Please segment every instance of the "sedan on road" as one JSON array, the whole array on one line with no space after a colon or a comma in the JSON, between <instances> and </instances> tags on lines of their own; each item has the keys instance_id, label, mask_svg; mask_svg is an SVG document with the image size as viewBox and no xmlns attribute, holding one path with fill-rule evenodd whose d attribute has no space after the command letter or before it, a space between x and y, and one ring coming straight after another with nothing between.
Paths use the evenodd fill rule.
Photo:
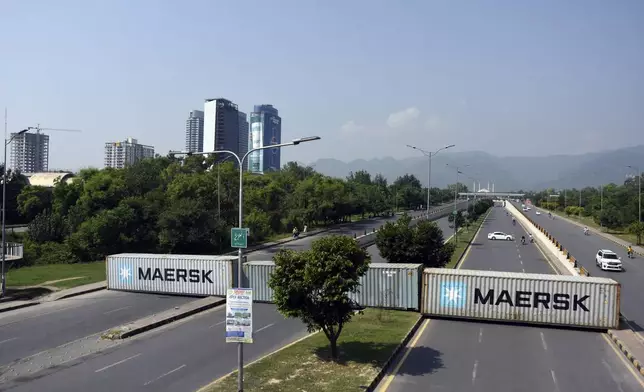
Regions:
<instances>
[{"instance_id":1,"label":"sedan on road","mask_svg":"<svg viewBox=\"0 0 644 392\"><path fill-rule=\"evenodd\" d=\"M502 240L513 241L514 239L513 235L504 233L502 232L494 232L488 234L488 239L491 240Z\"/></svg>"},{"instance_id":2,"label":"sedan on road","mask_svg":"<svg viewBox=\"0 0 644 392\"><path fill-rule=\"evenodd\" d=\"M541 212L540 211L536 211L536 215L541 215Z\"/></svg>"}]
</instances>

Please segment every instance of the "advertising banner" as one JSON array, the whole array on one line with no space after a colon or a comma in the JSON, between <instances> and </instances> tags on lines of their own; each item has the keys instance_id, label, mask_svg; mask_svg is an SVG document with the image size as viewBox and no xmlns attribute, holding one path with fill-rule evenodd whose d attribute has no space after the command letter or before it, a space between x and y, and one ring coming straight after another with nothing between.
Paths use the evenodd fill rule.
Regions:
<instances>
[{"instance_id":1,"label":"advertising banner","mask_svg":"<svg viewBox=\"0 0 644 392\"><path fill-rule=\"evenodd\" d=\"M252 115L251 118L251 122L250 126L251 130L250 135L250 140L249 144L251 149L258 148L264 146L264 129L263 124L261 120L261 116L256 116ZM249 159L249 171L257 173L263 173L263 151L257 151L250 154Z\"/></svg>"},{"instance_id":2,"label":"advertising banner","mask_svg":"<svg viewBox=\"0 0 644 392\"><path fill-rule=\"evenodd\" d=\"M237 288L227 290L226 313L226 343L253 343L252 330L253 332L252 317L252 289Z\"/></svg>"}]
</instances>

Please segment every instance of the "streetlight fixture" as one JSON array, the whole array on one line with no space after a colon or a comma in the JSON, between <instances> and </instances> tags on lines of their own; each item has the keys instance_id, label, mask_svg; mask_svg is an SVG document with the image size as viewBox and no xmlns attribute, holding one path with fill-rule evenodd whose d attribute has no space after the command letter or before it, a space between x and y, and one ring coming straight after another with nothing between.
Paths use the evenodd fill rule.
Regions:
<instances>
[{"instance_id":1,"label":"streetlight fixture","mask_svg":"<svg viewBox=\"0 0 644 392\"><path fill-rule=\"evenodd\" d=\"M422 149L418 147L407 144L407 148L408 147L421 152L424 155L428 157L428 176L427 199L427 205L426 209L427 211L427 215L429 215L430 209L430 204L431 198L430 200L431 180L431 165L432 157L439 152L450 148L455 147L455 144L448 145L437 150L433 152Z\"/></svg>"},{"instance_id":2,"label":"streetlight fixture","mask_svg":"<svg viewBox=\"0 0 644 392\"><path fill-rule=\"evenodd\" d=\"M457 228L456 221L457 209L458 187L458 174L465 174L459 170L462 168L469 167L472 165L456 166L452 166L448 164L445 165L456 169L456 181L455 186L454 207L453 213L454 215L454 234L455 240L457 237Z\"/></svg>"},{"instance_id":3,"label":"streetlight fixture","mask_svg":"<svg viewBox=\"0 0 644 392\"><path fill-rule=\"evenodd\" d=\"M5 271L6 253L6 226L5 222L6 210L6 194L7 172L7 146L12 142L14 138L29 131L29 129L24 129L12 135L8 141L5 135L4 144L4 163L3 174L2 197L2 250L1 273L1 289L0 298L4 297L6 293L6 275Z\"/></svg>"},{"instance_id":4,"label":"streetlight fixture","mask_svg":"<svg viewBox=\"0 0 644 392\"><path fill-rule=\"evenodd\" d=\"M296 146L303 143L322 139L318 136L311 136L302 138L294 139L290 142L278 144L273 144L251 149L240 158L238 154L229 150L220 150L205 152L192 152L192 153L177 151L170 151L170 154L183 154L187 155L196 154L202 154L206 155L217 154L228 154L234 157L237 161L239 165L239 205L238 228L242 229L243 219L243 164L247 157L253 152L266 149L279 148L289 146ZM243 343L239 342L238 347L238 392L243 392ZM238 288L241 288L243 284L242 274L243 266L243 253L242 248L238 248Z\"/></svg>"},{"instance_id":5,"label":"streetlight fixture","mask_svg":"<svg viewBox=\"0 0 644 392\"><path fill-rule=\"evenodd\" d=\"M638 181L638 194L639 214L639 222L642 222L642 209L641 198L642 194L641 181L642 173L639 168L638 166L630 165L627 166L627 167L637 171Z\"/></svg>"}]
</instances>

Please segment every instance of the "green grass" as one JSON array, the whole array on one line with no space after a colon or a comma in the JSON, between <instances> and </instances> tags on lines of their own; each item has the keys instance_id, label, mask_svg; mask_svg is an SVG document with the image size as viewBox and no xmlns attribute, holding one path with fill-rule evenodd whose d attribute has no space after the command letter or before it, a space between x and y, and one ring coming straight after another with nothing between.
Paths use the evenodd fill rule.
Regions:
<instances>
[{"instance_id":1,"label":"green grass","mask_svg":"<svg viewBox=\"0 0 644 392\"><path fill-rule=\"evenodd\" d=\"M340 358L337 363L329 360L328 340L325 335L321 332L284 349L246 367L244 374L245 383L244 390L248 392L260 391L265 392L303 391L310 392L362 392L371 382L419 317L418 313L377 309L366 309L363 315L356 315L341 333L338 343ZM237 372L234 373L207 387L207 392L228 392L236 390Z\"/></svg>"},{"instance_id":2,"label":"green grass","mask_svg":"<svg viewBox=\"0 0 644 392\"><path fill-rule=\"evenodd\" d=\"M466 252L471 240L472 240L488 213L486 213L481 216L467 229L463 229L458 233L455 251L452 255L450 262L444 268L455 268L458 262L462 255ZM454 236L448 241L453 242L454 240Z\"/></svg>"},{"instance_id":3,"label":"green grass","mask_svg":"<svg viewBox=\"0 0 644 392\"><path fill-rule=\"evenodd\" d=\"M635 244L637 240L636 236L626 232L626 229L622 228L610 230L597 224L592 217L573 215L565 215L565 213L558 211L550 211L558 216L566 218L580 223L589 227L597 229L601 231L619 238L625 241Z\"/></svg>"},{"instance_id":4,"label":"green grass","mask_svg":"<svg viewBox=\"0 0 644 392\"><path fill-rule=\"evenodd\" d=\"M92 263L72 264L59 264L25 267L9 271L7 275L7 286L11 287L34 286L41 285L46 282L78 277L79 279L68 280L60 282L49 284L48 285L62 289L75 287L91 283L102 281L106 279L104 262L96 262Z\"/></svg>"}]
</instances>

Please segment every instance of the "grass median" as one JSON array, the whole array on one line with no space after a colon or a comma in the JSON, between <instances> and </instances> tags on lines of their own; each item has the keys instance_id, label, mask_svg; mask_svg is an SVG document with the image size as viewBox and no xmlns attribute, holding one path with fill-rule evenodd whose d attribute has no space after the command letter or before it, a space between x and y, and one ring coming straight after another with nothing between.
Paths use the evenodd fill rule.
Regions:
<instances>
[{"instance_id":1,"label":"grass median","mask_svg":"<svg viewBox=\"0 0 644 392\"><path fill-rule=\"evenodd\" d=\"M244 376L245 381L244 390L248 392L260 391L265 392L299 391L316 392L362 392L372 381L395 349L401 342L419 317L418 313L379 309L366 309L362 315L356 315L343 331L338 342L340 360L336 363L329 360L329 347L327 337L321 332L256 362L246 366ZM209 392L228 392L236 390L237 373L235 372L204 389Z\"/></svg>"},{"instance_id":2,"label":"grass median","mask_svg":"<svg viewBox=\"0 0 644 392\"><path fill-rule=\"evenodd\" d=\"M463 229L460 231L456 237L451 237L449 241L452 242L457 238L456 247L454 252L449 263L444 268L455 268L455 267L462 256L467 250L471 241L472 241L478 230L489 213L485 213L479 217L476 221L471 224L469 228Z\"/></svg>"},{"instance_id":3,"label":"grass median","mask_svg":"<svg viewBox=\"0 0 644 392\"><path fill-rule=\"evenodd\" d=\"M24 287L45 285L55 287L59 289L65 289L102 281L106 279L105 262L101 262L70 264L60 264L44 265L25 267L8 271L7 276L7 287Z\"/></svg>"}]
</instances>

